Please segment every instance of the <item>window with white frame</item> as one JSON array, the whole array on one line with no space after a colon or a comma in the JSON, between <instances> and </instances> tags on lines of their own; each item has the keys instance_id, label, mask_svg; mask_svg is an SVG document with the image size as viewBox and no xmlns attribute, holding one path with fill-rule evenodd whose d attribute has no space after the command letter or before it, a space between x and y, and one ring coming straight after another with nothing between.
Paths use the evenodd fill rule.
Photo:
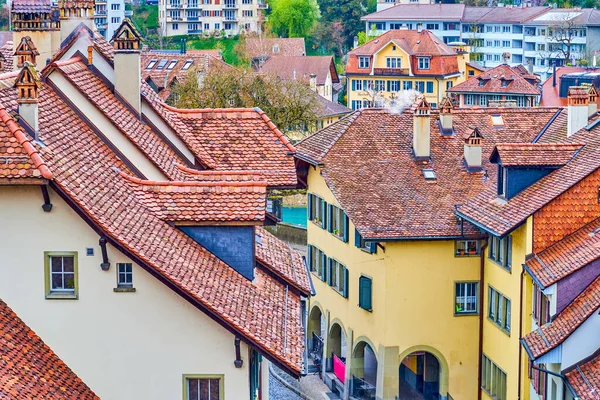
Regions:
<instances>
[{"instance_id":1,"label":"window with white frame","mask_svg":"<svg viewBox=\"0 0 600 400\"><path fill-rule=\"evenodd\" d=\"M346 214L342 209L332 205L330 206L331 218L331 226L330 230L333 234L339 238L345 238L347 234L346 230L347 228L345 220L346 220Z\"/></svg>"},{"instance_id":2,"label":"window with white frame","mask_svg":"<svg viewBox=\"0 0 600 400\"><path fill-rule=\"evenodd\" d=\"M474 105L474 95L470 94L465 94L464 97L464 104L468 106L470 106Z\"/></svg>"},{"instance_id":3,"label":"window with white frame","mask_svg":"<svg viewBox=\"0 0 600 400\"><path fill-rule=\"evenodd\" d=\"M505 332L510 333L511 323L511 301L501 293L492 287L488 285L488 319Z\"/></svg>"},{"instance_id":4,"label":"window with white frame","mask_svg":"<svg viewBox=\"0 0 600 400\"><path fill-rule=\"evenodd\" d=\"M111 4L111 10L114 11L119 11L120 9L120 4Z\"/></svg>"},{"instance_id":5,"label":"window with white frame","mask_svg":"<svg viewBox=\"0 0 600 400\"><path fill-rule=\"evenodd\" d=\"M58 297L65 298L77 298L77 281L78 277L77 266L77 252L45 252L46 298L53 298Z\"/></svg>"},{"instance_id":6,"label":"window with white frame","mask_svg":"<svg viewBox=\"0 0 600 400\"><path fill-rule=\"evenodd\" d=\"M430 69L430 57L417 57L418 63L418 69L421 69L426 70Z\"/></svg>"},{"instance_id":7,"label":"window with white frame","mask_svg":"<svg viewBox=\"0 0 600 400\"><path fill-rule=\"evenodd\" d=\"M386 60L386 64L387 68L401 68L401 60L403 60L399 57L387 57Z\"/></svg>"},{"instance_id":8,"label":"window with white frame","mask_svg":"<svg viewBox=\"0 0 600 400\"><path fill-rule=\"evenodd\" d=\"M185 376L184 391L184 400L223 400L223 376L191 376Z\"/></svg>"},{"instance_id":9,"label":"window with white frame","mask_svg":"<svg viewBox=\"0 0 600 400\"><path fill-rule=\"evenodd\" d=\"M191 60L186 60L184 64L181 69L182 70L188 70L192 64L194 62Z\"/></svg>"},{"instance_id":10,"label":"window with white frame","mask_svg":"<svg viewBox=\"0 0 600 400\"><path fill-rule=\"evenodd\" d=\"M132 277L133 275L132 267L132 263L117 263L117 286L121 288L131 288L133 285Z\"/></svg>"},{"instance_id":11,"label":"window with white frame","mask_svg":"<svg viewBox=\"0 0 600 400\"><path fill-rule=\"evenodd\" d=\"M394 81L389 81L389 87L390 87L389 91L392 92L396 92L400 90L400 81L396 80L392 80Z\"/></svg>"},{"instance_id":12,"label":"window with white frame","mask_svg":"<svg viewBox=\"0 0 600 400\"><path fill-rule=\"evenodd\" d=\"M308 254L309 268L311 272L318 276L321 280L325 280L325 269L326 257L323 251L316 247L308 244Z\"/></svg>"},{"instance_id":13,"label":"window with white frame","mask_svg":"<svg viewBox=\"0 0 600 400\"><path fill-rule=\"evenodd\" d=\"M359 68L363 69L370 68L370 57L366 56L359 56Z\"/></svg>"},{"instance_id":14,"label":"window with white frame","mask_svg":"<svg viewBox=\"0 0 600 400\"><path fill-rule=\"evenodd\" d=\"M166 67L167 70L172 70L175 66L177 64L178 60L171 60Z\"/></svg>"},{"instance_id":15,"label":"window with white frame","mask_svg":"<svg viewBox=\"0 0 600 400\"><path fill-rule=\"evenodd\" d=\"M477 314L479 305L478 292L478 282L455 282L455 314L460 315L473 314Z\"/></svg>"},{"instance_id":16,"label":"window with white frame","mask_svg":"<svg viewBox=\"0 0 600 400\"><path fill-rule=\"evenodd\" d=\"M455 256L475 256L479 255L480 247L480 242L477 240L456 240L455 243Z\"/></svg>"},{"instance_id":17,"label":"window with white frame","mask_svg":"<svg viewBox=\"0 0 600 400\"><path fill-rule=\"evenodd\" d=\"M120 17L111 17L111 23L116 24L120 23L121 20Z\"/></svg>"},{"instance_id":18,"label":"window with white frame","mask_svg":"<svg viewBox=\"0 0 600 400\"><path fill-rule=\"evenodd\" d=\"M151 69L155 66L158 61L157 59L151 59L151 60L146 67L146 69Z\"/></svg>"},{"instance_id":19,"label":"window with white frame","mask_svg":"<svg viewBox=\"0 0 600 400\"><path fill-rule=\"evenodd\" d=\"M352 82L352 90L357 91L362 91L363 89L363 81L359 79L353 79Z\"/></svg>"}]
</instances>

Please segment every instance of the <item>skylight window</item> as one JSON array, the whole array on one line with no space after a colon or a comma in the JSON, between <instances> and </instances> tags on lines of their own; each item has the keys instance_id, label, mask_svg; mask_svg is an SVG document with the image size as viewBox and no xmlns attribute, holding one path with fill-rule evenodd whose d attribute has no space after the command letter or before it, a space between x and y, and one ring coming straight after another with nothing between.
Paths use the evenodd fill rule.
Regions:
<instances>
[{"instance_id":1,"label":"skylight window","mask_svg":"<svg viewBox=\"0 0 600 400\"><path fill-rule=\"evenodd\" d=\"M182 70L188 70L192 64L194 62L191 60L186 60L184 64L181 69Z\"/></svg>"},{"instance_id":2,"label":"skylight window","mask_svg":"<svg viewBox=\"0 0 600 400\"><path fill-rule=\"evenodd\" d=\"M172 70L175 66L177 64L178 60L172 60L172 62L171 60L166 68L168 70Z\"/></svg>"},{"instance_id":3,"label":"skylight window","mask_svg":"<svg viewBox=\"0 0 600 400\"><path fill-rule=\"evenodd\" d=\"M161 59L157 67L155 68L158 70L160 70L164 68L168 61L169 60L163 59Z\"/></svg>"},{"instance_id":4,"label":"skylight window","mask_svg":"<svg viewBox=\"0 0 600 400\"><path fill-rule=\"evenodd\" d=\"M152 69L156 64L158 60L156 59L152 59L148 64L146 67L146 69Z\"/></svg>"},{"instance_id":5,"label":"skylight window","mask_svg":"<svg viewBox=\"0 0 600 400\"><path fill-rule=\"evenodd\" d=\"M491 120L493 127L502 127L504 126L504 122L502 116L500 115L491 115Z\"/></svg>"},{"instance_id":6,"label":"skylight window","mask_svg":"<svg viewBox=\"0 0 600 400\"><path fill-rule=\"evenodd\" d=\"M422 170L423 176L426 180L434 180L436 179L436 175L433 169L424 169Z\"/></svg>"}]
</instances>

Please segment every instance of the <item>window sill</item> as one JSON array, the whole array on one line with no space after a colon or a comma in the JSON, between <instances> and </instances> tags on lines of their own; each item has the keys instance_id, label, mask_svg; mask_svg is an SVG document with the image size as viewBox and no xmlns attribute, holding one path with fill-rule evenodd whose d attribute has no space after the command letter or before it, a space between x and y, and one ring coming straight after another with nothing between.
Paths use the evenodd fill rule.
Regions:
<instances>
[{"instance_id":1,"label":"window sill","mask_svg":"<svg viewBox=\"0 0 600 400\"><path fill-rule=\"evenodd\" d=\"M369 250L371 249L367 249L362 247L358 247L360 250L366 253L371 254L375 254Z\"/></svg>"},{"instance_id":2,"label":"window sill","mask_svg":"<svg viewBox=\"0 0 600 400\"><path fill-rule=\"evenodd\" d=\"M343 291L339 290L336 288L332 286L330 287L337 293L344 298L348 299L347 298L346 295L345 297Z\"/></svg>"},{"instance_id":3,"label":"window sill","mask_svg":"<svg viewBox=\"0 0 600 400\"><path fill-rule=\"evenodd\" d=\"M336 238L344 243L348 243L344 240L344 238L342 235L341 237L336 234L332 232L330 233Z\"/></svg>"},{"instance_id":4,"label":"window sill","mask_svg":"<svg viewBox=\"0 0 600 400\"><path fill-rule=\"evenodd\" d=\"M55 292L51 292L46 294L46 299L53 300L77 300L78 298L78 294L76 293L65 293Z\"/></svg>"},{"instance_id":5,"label":"window sill","mask_svg":"<svg viewBox=\"0 0 600 400\"><path fill-rule=\"evenodd\" d=\"M125 293L136 292L136 288L132 287L117 287L112 290L115 292Z\"/></svg>"},{"instance_id":6,"label":"window sill","mask_svg":"<svg viewBox=\"0 0 600 400\"><path fill-rule=\"evenodd\" d=\"M318 227L322 229L325 229L324 225L320 222L318 222L314 220L311 220L309 221Z\"/></svg>"},{"instance_id":7,"label":"window sill","mask_svg":"<svg viewBox=\"0 0 600 400\"><path fill-rule=\"evenodd\" d=\"M479 316L479 312L454 312L454 316L457 317L462 317L475 316Z\"/></svg>"},{"instance_id":8,"label":"window sill","mask_svg":"<svg viewBox=\"0 0 600 400\"><path fill-rule=\"evenodd\" d=\"M325 282L322 276L321 276L315 271L310 271L311 273L312 274L321 280L321 281Z\"/></svg>"},{"instance_id":9,"label":"window sill","mask_svg":"<svg viewBox=\"0 0 600 400\"><path fill-rule=\"evenodd\" d=\"M496 321L495 321L488 316L487 319L490 323L509 337L511 336L510 331L508 331L502 327L497 324Z\"/></svg>"},{"instance_id":10,"label":"window sill","mask_svg":"<svg viewBox=\"0 0 600 400\"><path fill-rule=\"evenodd\" d=\"M456 259L457 258L474 257L479 257L479 254L455 254Z\"/></svg>"},{"instance_id":11,"label":"window sill","mask_svg":"<svg viewBox=\"0 0 600 400\"><path fill-rule=\"evenodd\" d=\"M373 312L373 309L372 308L368 309L364 308L359 305L358 306L359 308L371 313Z\"/></svg>"}]
</instances>

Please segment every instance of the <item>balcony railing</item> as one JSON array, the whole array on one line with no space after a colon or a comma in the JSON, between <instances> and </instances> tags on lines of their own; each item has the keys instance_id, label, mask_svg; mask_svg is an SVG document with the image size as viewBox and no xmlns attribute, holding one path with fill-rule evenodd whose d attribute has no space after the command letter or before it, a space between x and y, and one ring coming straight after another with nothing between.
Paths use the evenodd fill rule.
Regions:
<instances>
[{"instance_id":1,"label":"balcony railing","mask_svg":"<svg viewBox=\"0 0 600 400\"><path fill-rule=\"evenodd\" d=\"M189 21L199 21L199 17L197 16L188 16L187 19Z\"/></svg>"},{"instance_id":2,"label":"balcony railing","mask_svg":"<svg viewBox=\"0 0 600 400\"><path fill-rule=\"evenodd\" d=\"M374 68L374 75L385 75L398 76L409 75L409 69L407 68Z\"/></svg>"}]
</instances>

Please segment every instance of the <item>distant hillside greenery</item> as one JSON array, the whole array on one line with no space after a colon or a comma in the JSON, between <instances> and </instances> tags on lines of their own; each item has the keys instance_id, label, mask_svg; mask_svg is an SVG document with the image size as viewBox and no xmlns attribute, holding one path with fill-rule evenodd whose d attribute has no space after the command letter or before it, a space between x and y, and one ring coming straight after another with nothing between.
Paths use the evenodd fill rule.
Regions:
<instances>
[{"instance_id":1,"label":"distant hillside greenery","mask_svg":"<svg viewBox=\"0 0 600 400\"><path fill-rule=\"evenodd\" d=\"M142 35L147 36L151 34L156 34L159 26L158 21L158 5L141 5L139 6L132 6L133 15L132 17L134 22Z\"/></svg>"},{"instance_id":2,"label":"distant hillside greenery","mask_svg":"<svg viewBox=\"0 0 600 400\"><path fill-rule=\"evenodd\" d=\"M0 0L0 30L5 31L9 30L9 9L7 4L7 0Z\"/></svg>"}]
</instances>

